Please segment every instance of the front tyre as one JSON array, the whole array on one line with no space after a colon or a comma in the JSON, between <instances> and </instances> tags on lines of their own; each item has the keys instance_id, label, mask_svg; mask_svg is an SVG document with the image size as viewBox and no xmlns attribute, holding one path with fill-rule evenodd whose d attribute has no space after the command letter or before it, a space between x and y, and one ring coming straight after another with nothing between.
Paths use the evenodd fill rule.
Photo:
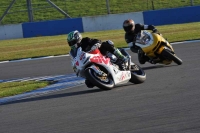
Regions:
<instances>
[{"instance_id":1,"label":"front tyre","mask_svg":"<svg viewBox=\"0 0 200 133\"><path fill-rule=\"evenodd\" d=\"M172 60L177 64L180 65L182 64L182 60L179 58L174 54L169 51L170 50L164 49L161 54L163 56L167 59Z\"/></svg>"},{"instance_id":2,"label":"front tyre","mask_svg":"<svg viewBox=\"0 0 200 133\"><path fill-rule=\"evenodd\" d=\"M88 80L96 86L100 88L101 89L105 90L109 90L113 88L114 87L114 83L111 77L108 76L107 78L107 82L106 80L105 82L100 80L96 75L96 74L93 69L89 68L85 70L85 75Z\"/></svg>"},{"instance_id":3,"label":"front tyre","mask_svg":"<svg viewBox=\"0 0 200 133\"><path fill-rule=\"evenodd\" d=\"M146 73L144 71L139 65L135 64L133 65L131 65L131 79L129 81L135 84L139 84L144 82L146 79Z\"/></svg>"}]
</instances>

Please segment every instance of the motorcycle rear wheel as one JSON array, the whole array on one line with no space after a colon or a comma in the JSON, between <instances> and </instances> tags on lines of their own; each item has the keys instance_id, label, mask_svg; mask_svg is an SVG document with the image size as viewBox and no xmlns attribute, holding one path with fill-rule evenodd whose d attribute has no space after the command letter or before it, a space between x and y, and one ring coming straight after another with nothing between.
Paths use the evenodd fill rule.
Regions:
<instances>
[{"instance_id":1,"label":"motorcycle rear wheel","mask_svg":"<svg viewBox=\"0 0 200 133\"><path fill-rule=\"evenodd\" d=\"M144 82L146 79L146 73L144 71L139 65L135 64L133 65L131 65L131 69L136 68L133 70L131 70L131 79L129 81L135 84L139 84Z\"/></svg>"},{"instance_id":2,"label":"motorcycle rear wheel","mask_svg":"<svg viewBox=\"0 0 200 133\"><path fill-rule=\"evenodd\" d=\"M88 68L88 69L85 70L85 75L88 80L96 86L101 89L106 90L110 90L114 87L114 83L111 77L108 77L108 82L104 82L97 78L94 73L95 73L93 69Z\"/></svg>"},{"instance_id":3,"label":"motorcycle rear wheel","mask_svg":"<svg viewBox=\"0 0 200 133\"><path fill-rule=\"evenodd\" d=\"M162 54L162 56L166 57L168 59L173 60L176 64L181 65L182 64L182 60L179 58L174 54L169 51L170 50L164 49L161 54Z\"/></svg>"}]
</instances>

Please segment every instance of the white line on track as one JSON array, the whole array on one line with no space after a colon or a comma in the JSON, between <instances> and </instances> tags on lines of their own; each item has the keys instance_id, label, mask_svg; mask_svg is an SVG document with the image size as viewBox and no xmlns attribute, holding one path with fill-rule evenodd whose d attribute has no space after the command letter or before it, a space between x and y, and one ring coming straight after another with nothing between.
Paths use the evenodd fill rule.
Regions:
<instances>
[{"instance_id":1,"label":"white line on track","mask_svg":"<svg viewBox=\"0 0 200 133\"><path fill-rule=\"evenodd\" d=\"M38 96L45 94L62 90L70 89L71 88L82 85L84 83L84 79L76 76L75 74L71 74L67 75L63 75L51 76L47 76L35 78L24 78L12 80L9 80L0 82L1 83L9 82L20 81L28 81L32 80L41 81L54 81L55 83L46 87L40 89L34 90L30 92L26 92L26 93L13 96L8 97L0 98L0 105L9 102L24 99L33 97Z\"/></svg>"}]
</instances>

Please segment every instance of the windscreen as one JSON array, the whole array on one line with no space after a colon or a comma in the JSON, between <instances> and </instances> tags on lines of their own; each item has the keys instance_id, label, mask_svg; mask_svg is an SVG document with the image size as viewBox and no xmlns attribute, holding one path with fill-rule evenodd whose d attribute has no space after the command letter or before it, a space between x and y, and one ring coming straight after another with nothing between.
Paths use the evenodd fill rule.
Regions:
<instances>
[{"instance_id":1,"label":"windscreen","mask_svg":"<svg viewBox=\"0 0 200 133\"><path fill-rule=\"evenodd\" d=\"M148 44L151 39L150 34L149 36L150 33L146 31L140 31L142 32L138 34L136 38L136 43L138 43L144 45Z\"/></svg>"}]
</instances>

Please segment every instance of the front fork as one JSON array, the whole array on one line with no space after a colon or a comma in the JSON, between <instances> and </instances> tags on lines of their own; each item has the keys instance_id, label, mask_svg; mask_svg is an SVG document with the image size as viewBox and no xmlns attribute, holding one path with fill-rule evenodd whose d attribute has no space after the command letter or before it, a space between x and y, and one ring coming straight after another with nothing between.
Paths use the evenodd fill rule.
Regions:
<instances>
[{"instance_id":1,"label":"front fork","mask_svg":"<svg viewBox=\"0 0 200 133\"><path fill-rule=\"evenodd\" d=\"M95 74L94 72L95 77L104 82L108 82L108 75L104 72L99 69L99 67L93 64L93 66L92 64L89 68L94 70Z\"/></svg>"},{"instance_id":2,"label":"front fork","mask_svg":"<svg viewBox=\"0 0 200 133\"><path fill-rule=\"evenodd\" d=\"M159 51L159 55L161 55L162 51L166 49L166 50L172 52L170 53L175 54L174 51L173 47L166 41L167 42L161 42L161 46L163 46L161 50Z\"/></svg>"},{"instance_id":3,"label":"front fork","mask_svg":"<svg viewBox=\"0 0 200 133\"><path fill-rule=\"evenodd\" d=\"M98 73L98 76L105 76L103 77L107 76L107 74L100 70L99 67L98 67L93 64L93 66L92 64L89 68L93 69L94 70L97 75Z\"/></svg>"},{"instance_id":4,"label":"front fork","mask_svg":"<svg viewBox=\"0 0 200 133\"><path fill-rule=\"evenodd\" d=\"M128 62L127 69L130 70L131 70L131 65L135 63L132 63L131 61L131 57L128 52L124 49L120 48L119 50L120 50L122 54L128 58Z\"/></svg>"}]
</instances>

